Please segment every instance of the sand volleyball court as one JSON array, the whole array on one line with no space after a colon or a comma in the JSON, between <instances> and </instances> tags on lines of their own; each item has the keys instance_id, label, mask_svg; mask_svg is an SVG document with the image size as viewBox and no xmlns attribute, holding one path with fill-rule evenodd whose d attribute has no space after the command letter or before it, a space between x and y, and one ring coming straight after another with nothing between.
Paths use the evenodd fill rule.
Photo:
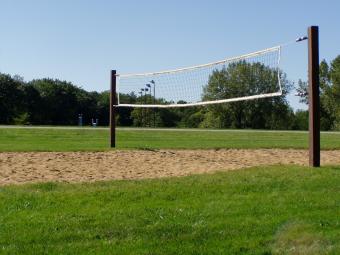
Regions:
<instances>
[{"instance_id":1,"label":"sand volleyball court","mask_svg":"<svg viewBox=\"0 0 340 255\"><path fill-rule=\"evenodd\" d=\"M0 153L0 185L17 184L32 182L63 181L61 182L88 182L100 180L129 179L155 178L175 176L183 176L192 174L209 173L216 171L222 171L235 170L246 167L265 165L282 164L287 164L308 165L308 151L302 150L262 149L250 150L221 149L217 150L117 150L102 152L8 152ZM340 150L333 151L321 151L321 161L322 165L340 165Z\"/></svg>"}]
</instances>

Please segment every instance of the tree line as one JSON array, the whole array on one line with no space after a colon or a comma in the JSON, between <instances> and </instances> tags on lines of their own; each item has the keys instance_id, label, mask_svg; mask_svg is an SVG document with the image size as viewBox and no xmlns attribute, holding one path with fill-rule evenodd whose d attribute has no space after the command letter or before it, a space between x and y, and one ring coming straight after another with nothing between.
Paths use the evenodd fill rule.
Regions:
<instances>
[{"instance_id":1,"label":"tree line","mask_svg":"<svg viewBox=\"0 0 340 255\"><path fill-rule=\"evenodd\" d=\"M103 125L108 123L109 113L109 92L88 92L81 88L76 86L69 82L51 79L38 79L26 82L19 76L11 76L7 74L0 74L0 124L20 124L43 125L75 125L78 121L78 115L82 114L86 123L90 123L91 118L97 118L101 120Z\"/></svg>"},{"instance_id":2,"label":"tree line","mask_svg":"<svg viewBox=\"0 0 340 255\"><path fill-rule=\"evenodd\" d=\"M319 68L320 82L320 125L322 130L340 130L340 55L328 64L324 59L320 64ZM298 90L301 95L300 101L308 105L308 83L303 81L299 80L298 85ZM298 113L307 115L308 113L304 112Z\"/></svg>"},{"instance_id":3,"label":"tree line","mask_svg":"<svg viewBox=\"0 0 340 255\"><path fill-rule=\"evenodd\" d=\"M287 100L287 96L293 89L293 84L288 81L284 73L280 73L283 96L270 98L194 107L153 109L149 108L117 108L117 122L119 126L154 127L226 128L282 129L306 130L308 126L308 111L301 110L294 112ZM99 125L107 126L109 122L109 91L99 92L89 92L69 82L56 79L37 79L26 82L21 77L0 73L0 124L47 125L78 125L78 115L82 114L84 125L90 125L92 119L99 119ZM216 100L228 98L267 93L277 91L277 83L278 71L265 66L260 63L249 63L242 61L229 65L221 70L215 70L210 76L208 83L204 88L201 100ZM325 60L320 65L321 126L323 130L340 130L340 55L328 64ZM120 94L120 100L126 103L136 103L150 100L157 103L168 103L165 99L155 98L132 94ZM307 103L308 99L307 83L300 80L297 85L301 101ZM183 100L177 103L185 103Z\"/></svg>"}]
</instances>

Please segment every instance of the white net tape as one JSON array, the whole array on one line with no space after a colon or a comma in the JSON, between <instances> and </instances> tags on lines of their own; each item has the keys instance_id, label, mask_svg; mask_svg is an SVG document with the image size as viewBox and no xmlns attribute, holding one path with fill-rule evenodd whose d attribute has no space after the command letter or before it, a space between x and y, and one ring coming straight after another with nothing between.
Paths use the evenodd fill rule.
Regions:
<instances>
[{"instance_id":1,"label":"white net tape","mask_svg":"<svg viewBox=\"0 0 340 255\"><path fill-rule=\"evenodd\" d=\"M160 72L139 74L129 74L125 75L117 74L118 82L117 90L119 107L158 107L162 108L171 107L181 107L222 103L263 98L282 95L279 70L280 56L281 47L275 47L245 55L207 64L192 67ZM239 87L239 92L235 91ZM211 91L217 91L215 94ZM267 72L267 76L263 75Z\"/></svg>"}]
</instances>

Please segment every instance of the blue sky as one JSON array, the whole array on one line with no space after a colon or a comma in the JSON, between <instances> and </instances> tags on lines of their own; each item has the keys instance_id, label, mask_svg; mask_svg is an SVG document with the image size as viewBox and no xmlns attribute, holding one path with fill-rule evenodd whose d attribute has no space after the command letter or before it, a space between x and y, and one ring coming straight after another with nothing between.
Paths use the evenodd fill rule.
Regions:
<instances>
[{"instance_id":1,"label":"blue sky","mask_svg":"<svg viewBox=\"0 0 340 255\"><path fill-rule=\"evenodd\" d=\"M241 0L236 1L220 0L173 0L169 1L141 0L108 1L102 0L93 1L85 0L0 0L0 72L23 76L25 80L47 77L67 80L89 91L101 91L109 89L109 73L112 68L122 73L157 71L201 64L263 49L293 40L297 37L305 35L309 25L318 25L320 29L320 58L330 61L340 54L340 1L334 0L323 1L311 0L307 1ZM281 67L291 81L296 81L300 78L306 80L307 76L307 43L303 42L283 48L282 63ZM292 105L295 109L305 107L297 103L297 98L289 96Z\"/></svg>"}]
</instances>

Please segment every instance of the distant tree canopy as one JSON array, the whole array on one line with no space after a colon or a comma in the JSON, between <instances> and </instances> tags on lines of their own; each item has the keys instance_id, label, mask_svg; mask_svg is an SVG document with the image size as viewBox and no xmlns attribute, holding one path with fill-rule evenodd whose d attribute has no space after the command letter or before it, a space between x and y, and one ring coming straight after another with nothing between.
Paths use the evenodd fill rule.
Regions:
<instances>
[{"instance_id":1,"label":"distant tree canopy","mask_svg":"<svg viewBox=\"0 0 340 255\"><path fill-rule=\"evenodd\" d=\"M78 125L78 115L82 113L84 125L90 125L92 119L99 119L99 125L109 125L109 91L100 92L88 92L70 82L52 79L38 79L26 82L19 76L12 76L0 73L0 124ZM292 85L288 81L285 74L281 73L281 81L283 96L221 104L180 108L153 109L149 108L117 108L117 121L119 126L147 126L168 127L237 128L275 129L308 129L308 111L298 111L294 113L287 101L286 96L292 89ZM259 63L238 62L230 65L221 70L216 70L210 75L207 85L203 88L202 100L215 100L270 93L278 91L278 75L277 71ZM340 55L329 64L325 60L320 63L321 108L321 125L323 130L340 130ZM150 95L137 95L133 93L119 95L120 99L126 103L150 102L155 103L169 103L164 99L154 98ZM298 85L301 92L301 101L308 103L307 82L299 81ZM177 103L187 103L182 100Z\"/></svg>"},{"instance_id":2,"label":"distant tree canopy","mask_svg":"<svg viewBox=\"0 0 340 255\"><path fill-rule=\"evenodd\" d=\"M21 78L20 80L5 74L0 74L0 124L37 124L60 125L75 125L78 121L78 115L82 113L86 124L90 123L91 118L99 118L103 124L108 124L109 106L109 92L104 92L100 93L94 92L88 92L68 82L64 81L49 79L38 79L25 83Z\"/></svg>"},{"instance_id":3,"label":"distant tree canopy","mask_svg":"<svg viewBox=\"0 0 340 255\"><path fill-rule=\"evenodd\" d=\"M320 64L320 108L321 130L340 130L340 55L330 62L330 66L324 59ZM308 92L307 83L300 80L298 86L299 84L299 91L302 91L301 97L300 101L304 103L308 104Z\"/></svg>"},{"instance_id":4,"label":"distant tree canopy","mask_svg":"<svg viewBox=\"0 0 340 255\"><path fill-rule=\"evenodd\" d=\"M2 74L0 76L0 123L5 124L12 123L17 116L23 111L22 100L23 102L24 94L23 87L21 86L21 82L14 78L13 79L10 75Z\"/></svg>"},{"instance_id":5,"label":"distant tree canopy","mask_svg":"<svg viewBox=\"0 0 340 255\"><path fill-rule=\"evenodd\" d=\"M202 125L205 127L240 128L248 128L289 129L292 125L292 118L293 112L288 103L285 96L290 91L291 86L282 74L281 81L284 96L229 103L226 104L212 105L208 107ZM204 89L203 99L207 100L215 100L233 98L276 92L279 90L277 69L276 71L260 63L247 63L243 61L242 62L234 63L225 68L220 71L214 71L209 80L208 84Z\"/></svg>"}]
</instances>

